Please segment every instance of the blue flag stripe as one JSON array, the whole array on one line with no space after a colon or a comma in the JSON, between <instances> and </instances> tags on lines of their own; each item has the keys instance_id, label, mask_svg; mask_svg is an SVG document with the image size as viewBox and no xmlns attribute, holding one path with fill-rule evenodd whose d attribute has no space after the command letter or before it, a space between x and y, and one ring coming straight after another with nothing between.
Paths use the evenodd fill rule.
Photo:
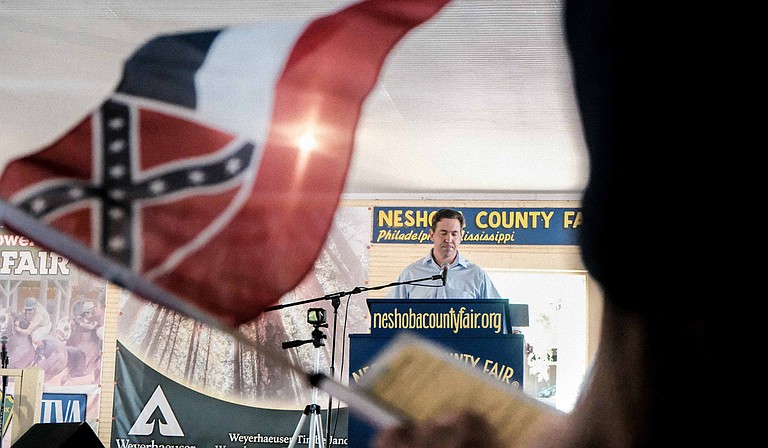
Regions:
<instances>
[{"instance_id":1,"label":"blue flag stripe","mask_svg":"<svg viewBox=\"0 0 768 448\"><path fill-rule=\"evenodd\" d=\"M151 40L140 48L125 64L123 77L117 89L118 92L161 101L180 106L194 109L197 103L194 76L203 63L211 45L221 31L212 31L162 36Z\"/></svg>"}]
</instances>

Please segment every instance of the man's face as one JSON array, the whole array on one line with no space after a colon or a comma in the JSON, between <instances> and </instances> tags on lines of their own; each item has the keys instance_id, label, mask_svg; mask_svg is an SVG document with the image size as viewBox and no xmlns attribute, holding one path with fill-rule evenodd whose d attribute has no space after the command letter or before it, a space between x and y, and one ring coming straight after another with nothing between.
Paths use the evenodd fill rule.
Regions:
<instances>
[{"instance_id":1,"label":"man's face","mask_svg":"<svg viewBox=\"0 0 768 448\"><path fill-rule=\"evenodd\" d=\"M458 219L442 219L437 223L434 231L430 230L430 238L433 242L434 248L433 253L435 257L440 264L447 262L452 262L456 255L461 241L462 235L461 225Z\"/></svg>"}]
</instances>

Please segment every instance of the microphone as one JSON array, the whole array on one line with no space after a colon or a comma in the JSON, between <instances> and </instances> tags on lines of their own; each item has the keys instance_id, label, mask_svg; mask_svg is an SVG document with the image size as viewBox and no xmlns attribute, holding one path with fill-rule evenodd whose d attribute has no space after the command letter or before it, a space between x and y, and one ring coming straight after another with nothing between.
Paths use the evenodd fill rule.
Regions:
<instances>
[{"instance_id":1,"label":"microphone","mask_svg":"<svg viewBox=\"0 0 768 448\"><path fill-rule=\"evenodd\" d=\"M0 368L7 368L9 359L6 345L8 341L8 337L4 335L0 337ZM4 374L2 380L3 384L3 388L5 388L7 381L7 376ZM3 389L3 393L5 392Z\"/></svg>"},{"instance_id":2,"label":"microphone","mask_svg":"<svg viewBox=\"0 0 768 448\"><path fill-rule=\"evenodd\" d=\"M296 347L300 346L306 343L312 342L312 340L296 340L292 341L284 342L282 344L282 348L285 349Z\"/></svg>"},{"instance_id":3,"label":"microphone","mask_svg":"<svg viewBox=\"0 0 768 448\"><path fill-rule=\"evenodd\" d=\"M445 286L446 282L449 265L448 264L444 264L441 268L441 278L443 286Z\"/></svg>"}]
</instances>

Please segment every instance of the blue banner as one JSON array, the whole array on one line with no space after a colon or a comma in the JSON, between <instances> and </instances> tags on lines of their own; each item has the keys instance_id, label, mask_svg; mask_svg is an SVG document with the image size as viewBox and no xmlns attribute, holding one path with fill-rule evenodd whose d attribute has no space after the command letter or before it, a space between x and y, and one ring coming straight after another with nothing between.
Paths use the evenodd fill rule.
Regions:
<instances>
[{"instance_id":1,"label":"blue banner","mask_svg":"<svg viewBox=\"0 0 768 448\"><path fill-rule=\"evenodd\" d=\"M580 208L548 208L544 207L510 208L492 208L475 207L471 208L458 208L465 218L462 244L523 245L578 245L578 232L582 222L582 213ZM421 244L432 244L429 235L431 217L441 208L435 207L374 207L373 222L372 243Z\"/></svg>"},{"instance_id":2,"label":"blue banner","mask_svg":"<svg viewBox=\"0 0 768 448\"><path fill-rule=\"evenodd\" d=\"M42 395L42 406L40 420L41 423L63 423L86 422L87 394L67 393L50 393L44 392Z\"/></svg>"}]
</instances>

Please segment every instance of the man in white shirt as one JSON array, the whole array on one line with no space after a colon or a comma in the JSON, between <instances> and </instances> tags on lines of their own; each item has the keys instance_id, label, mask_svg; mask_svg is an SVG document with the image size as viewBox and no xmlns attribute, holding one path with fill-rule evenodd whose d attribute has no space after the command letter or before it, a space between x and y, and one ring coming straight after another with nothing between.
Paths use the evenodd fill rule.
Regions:
<instances>
[{"instance_id":1,"label":"man in white shirt","mask_svg":"<svg viewBox=\"0 0 768 448\"><path fill-rule=\"evenodd\" d=\"M451 209L440 209L433 217L429 234L433 247L427 256L407 266L398 277L397 282L407 282L419 279L429 279L434 276L444 274L445 285L442 278L422 281L410 284L402 284L392 288L387 295L387 298L408 299L454 298L458 299L477 298L501 298L490 278L484 270L461 255L458 249L462 240L462 232L464 225L464 217L459 211Z\"/></svg>"}]
</instances>

